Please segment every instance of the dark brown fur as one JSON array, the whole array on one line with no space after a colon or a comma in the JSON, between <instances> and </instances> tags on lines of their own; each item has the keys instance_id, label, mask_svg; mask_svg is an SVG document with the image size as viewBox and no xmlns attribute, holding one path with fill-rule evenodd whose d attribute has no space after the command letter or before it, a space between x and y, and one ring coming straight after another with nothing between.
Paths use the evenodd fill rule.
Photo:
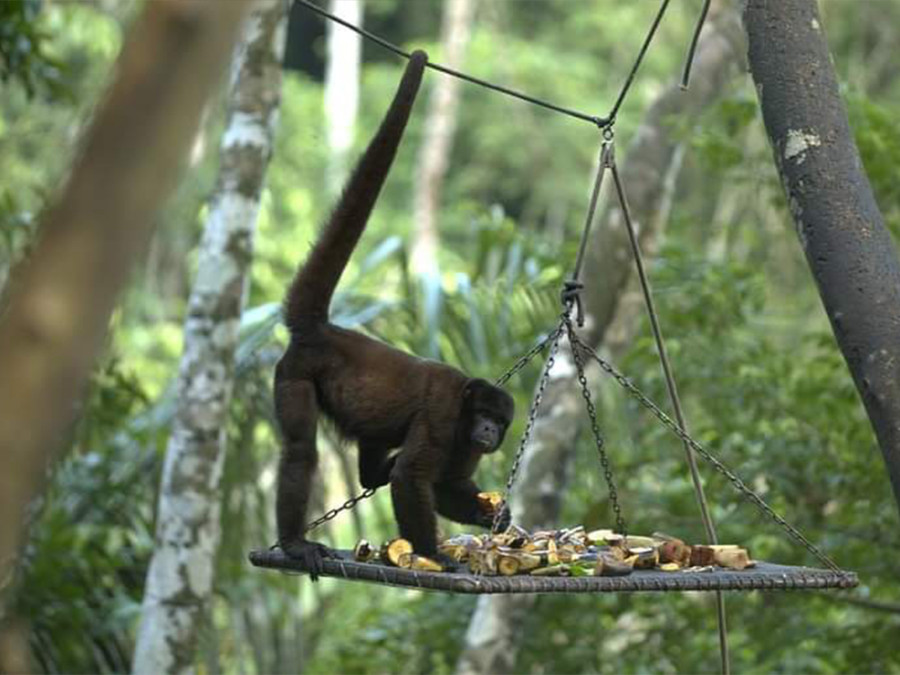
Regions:
<instances>
[{"instance_id":1,"label":"dark brown fur","mask_svg":"<svg viewBox=\"0 0 900 675\"><path fill-rule=\"evenodd\" d=\"M417 553L436 555L436 512L461 523L488 525L490 520L480 513L475 497L480 488L470 479L482 454L497 449L514 414L512 397L482 379L473 379L447 365L414 357L373 339L328 323L328 312L332 294L367 221L394 158L418 90L427 57L422 51L413 53L395 97L379 129L353 173L336 208L303 267L298 272L286 297L285 316L292 339L275 372L275 406L283 437L277 499L279 542L287 554L305 559L315 578L328 549L305 538L304 530L311 485L317 462L316 429L320 414L332 420L342 434L358 443L360 482L367 488L389 483L400 534L411 541Z\"/></svg>"}]
</instances>

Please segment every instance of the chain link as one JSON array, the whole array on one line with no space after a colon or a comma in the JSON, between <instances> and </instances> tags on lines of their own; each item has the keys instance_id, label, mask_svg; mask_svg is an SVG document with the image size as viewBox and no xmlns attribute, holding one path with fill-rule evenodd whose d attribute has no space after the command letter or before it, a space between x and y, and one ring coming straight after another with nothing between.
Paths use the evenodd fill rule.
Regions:
<instances>
[{"instance_id":1,"label":"chain link","mask_svg":"<svg viewBox=\"0 0 900 675\"><path fill-rule=\"evenodd\" d=\"M308 532L333 519L343 511L351 509L355 507L357 503L372 496L377 492L378 488L368 488L359 494L349 499L339 506L331 509L315 520L305 526L305 532Z\"/></svg>"},{"instance_id":2,"label":"chain link","mask_svg":"<svg viewBox=\"0 0 900 675\"><path fill-rule=\"evenodd\" d=\"M495 381L495 385L502 387L516 374L524 368L531 360L536 355L544 350L560 333L560 329L558 326L555 330L550 332L544 339L539 342L513 364L514 365Z\"/></svg>"},{"instance_id":3,"label":"chain link","mask_svg":"<svg viewBox=\"0 0 900 675\"><path fill-rule=\"evenodd\" d=\"M610 375L643 406L649 410L671 431L715 468L721 474L745 497L758 508L761 512L778 525L796 541L832 571L841 572L840 567L781 516L737 476L679 426L635 385L611 364L603 359L592 349L576 336L573 351L581 349L597 362L603 371Z\"/></svg>"},{"instance_id":4,"label":"chain link","mask_svg":"<svg viewBox=\"0 0 900 675\"><path fill-rule=\"evenodd\" d=\"M609 500L615 515L617 531L623 536L627 536L627 527L622 512L611 466L605 447L605 443L599 427L596 410L585 374L584 361L576 346L581 344L580 340L576 334L568 311L564 316L567 334L569 339L576 368L592 430L608 490Z\"/></svg>"},{"instance_id":5,"label":"chain link","mask_svg":"<svg viewBox=\"0 0 900 675\"><path fill-rule=\"evenodd\" d=\"M504 494L504 504L508 500L512 486L519 470L524 453L531 436L539 407L549 380L549 376L555 361L559 348L559 342L563 333L565 319L561 318L555 329L544 342L550 341L550 352L542 373L529 413L529 417L511 468L508 476ZM509 508L506 506L495 513L492 528L493 533L497 533L504 511Z\"/></svg>"}]
</instances>

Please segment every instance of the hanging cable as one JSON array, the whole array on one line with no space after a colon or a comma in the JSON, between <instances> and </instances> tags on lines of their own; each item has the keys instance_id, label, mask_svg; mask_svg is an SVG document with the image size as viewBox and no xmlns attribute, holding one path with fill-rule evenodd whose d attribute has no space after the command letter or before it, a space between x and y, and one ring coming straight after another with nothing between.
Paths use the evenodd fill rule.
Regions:
<instances>
[{"instance_id":1,"label":"hanging cable","mask_svg":"<svg viewBox=\"0 0 900 675\"><path fill-rule=\"evenodd\" d=\"M603 128L609 125L609 119L584 113L548 102L521 92L477 78L439 64L430 61L425 65L429 68L503 94L520 99L533 104L574 118L589 122L599 128ZM398 55L408 59L411 54L396 45L364 29L354 25L324 10L308 0L295 0L300 4L308 8L321 16L338 23Z\"/></svg>"},{"instance_id":2,"label":"hanging cable","mask_svg":"<svg viewBox=\"0 0 900 675\"><path fill-rule=\"evenodd\" d=\"M612 109L607 117L610 125L614 123L617 114L628 92L652 40L669 4L670 0L663 0L660 7L628 76Z\"/></svg>"},{"instance_id":3,"label":"hanging cable","mask_svg":"<svg viewBox=\"0 0 900 675\"><path fill-rule=\"evenodd\" d=\"M686 90L688 88L691 71L696 49L702 29L705 23L711 4L711 0L705 0L704 4L697 22L685 62L681 84L681 88Z\"/></svg>"},{"instance_id":4,"label":"hanging cable","mask_svg":"<svg viewBox=\"0 0 900 675\"><path fill-rule=\"evenodd\" d=\"M586 121L601 129L607 128L613 124L616 116L628 93L639 68L671 0L663 0L639 52L609 114L604 117L588 114L552 103L547 101L464 73L433 62L426 63L429 68L480 86L580 120ZM337 23L355 32L369 40L402 57L409 58L409 52L379 36L330 13L308 0L295 1L321 16Z\"/></svg>"}]
</instances>

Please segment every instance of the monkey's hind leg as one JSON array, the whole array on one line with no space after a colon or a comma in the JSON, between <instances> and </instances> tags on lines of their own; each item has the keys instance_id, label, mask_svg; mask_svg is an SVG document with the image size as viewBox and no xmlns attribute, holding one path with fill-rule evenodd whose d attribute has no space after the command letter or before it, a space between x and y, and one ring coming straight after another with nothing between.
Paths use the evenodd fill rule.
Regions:
<instances>
[{"instance_id":1,"label":"monkey's hind leg","mask_svg":"<svg viewBox=\"0 0 900 675\"><path fill-rule=\"evenodd\" d=\"M316 442L316 433L319 411L314 384L308 381L292 381L276 385L276 410L283 436L282 454L280 460L276 504L279 545L288 556L303 560L311 579L315 581L322 570L324 558L334 555L325 545L306 540L304 529L312 484L318 461Z\"/></svg>"}]
</instances>

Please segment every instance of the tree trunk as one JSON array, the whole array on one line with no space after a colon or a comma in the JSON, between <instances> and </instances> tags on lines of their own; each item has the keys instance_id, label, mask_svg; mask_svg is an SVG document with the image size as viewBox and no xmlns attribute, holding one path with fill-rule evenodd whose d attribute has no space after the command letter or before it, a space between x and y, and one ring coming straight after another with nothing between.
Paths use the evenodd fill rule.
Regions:
<instances>
[{"instance_id":1,"label":"tree trunk","mask_svg":"<svg viewBox=\"0 0 900 675\"><path fill-rule=\"evenodd\" d=\"M815 0L781 0L777 3L752 0L744 7L743 19L749 40L749 63L759 97L766 129L801 243L840 348L853 377L878 440L899 508L900 504L900 262L877 205L849 127Z\"/></svg>"},{"instance_id":2,"label":"tree trunk","mask_svg":"<svg viewBox=\"0 0 900 675\"><path fill-rule=\"evenodd\" d=\"M424 138L418 158L417 178L414 196L414 225L411 264L414 274L437 274L437 253L439 241L437 218L441 191L449 162L449 158L456 126L460 79L440 74L436 76L430 98L425 124ZM442 52L444 65L453 69L461 68L470 35L476 0L448 0L444 6L442 25Z\"/></svg>"},{"instance_id":3,"label":"tree trunk","mask_svg":"<svg viewBox=\"0 0 900 675\"><path fill-rule=\"evenodd\" d=\"M327 56L325 80L325 112L329 153L327 172L327 181L330 192L336 195L344 184L348 154L352 146L359 98L362 38L359 34L329 20L326 25L327 37ZM364 0L332 0L330 10L335 15L359 27L363 26Z\"/></svg>"},{"instance_id":4,"label":"tree trunk","mask_svg":"<svg viewBox=\"0 0 900 675\"><path fill-rule=\"evenodd\" d=\"M271 154L281 90L281 62L287 6L285 0L256 0L233 63L226 124L220 150L220 169L200 250L197 274L191 294L184 330L184 348L177 385L177 409L164 463L157 518L156 545L148 573L133 666L134 672L162 674L193 670L197 640L212 588L220 523L219 485L224 457L228 411L233 382L234 357L262 186Z\"/></svg>"},{"instance_id":5,"label":"tree trunk","mask_svg":"<svg viewBox=\"0 0 900 675\"><path fill-rule=\"evenodd\" d=\"M160 0L148 4L123 45L112 85L98 109L64 191L43 218L35 250L16 281L0 325L0 462L0 588L6 601L24 529L25 509L42 487L49 464L62 444L78 412L77 402L101 346L117 295L151 234L159 207L174 185L184 154L197 127L202 107L219 76L246 9L246 3L185 3L174 0ZM0 671L17 669L4 658L15 650L7 645L0 652Z\"/></svg>"},{"instance_id":6,"label":"tree trunk","mask_svg":"<svg viewBox=\"0 0 900 675\"><path fill-rule=\"evenodd\" d=\"M717 7L711 13L696 53L690 91L684 92L674 83L664 91L651 107L629 147L619 171L627 188L633 218L645 250L649 249L662 224L655 214L664 209L673 162L680 164L679 139L669 133L668 118L673 115L689 116L708 106L724 92L727 83L741 70L743 38L737 13ZM557 496L565 493L565 471L551 467L564 467L570 462L578 427L586 417L579 384L570 358L558 362L536 420L534 437L525 457L524 469L511 500L515 520L527 526L538 524L554 525L559 510ZM628 238L618 205L613 198L598 219L595 238L586 254L584 295L586 322L582 335L589 344L602 344L634 266ZM512 672L518 647L519 622L535 599L530 596L480 596L457 668L458 673ZM610 459L615 469L616 457Z\"/></svg>"}]
</instances>

